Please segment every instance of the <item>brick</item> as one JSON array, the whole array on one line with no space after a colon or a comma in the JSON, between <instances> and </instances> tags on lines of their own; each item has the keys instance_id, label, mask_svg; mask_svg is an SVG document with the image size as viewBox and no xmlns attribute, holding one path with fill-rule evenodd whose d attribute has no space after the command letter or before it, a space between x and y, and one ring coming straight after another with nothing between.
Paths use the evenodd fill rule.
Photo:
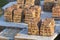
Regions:
<instances>
[{"instance_id":1,"label":"brick","mask_svg":"<svg viewBox=\"0 0 60 40\"><path fill-rule=\"evenodd\" d=\"M23 9L19 8L21 9L14 10L14 14L13 21L17 23L20 23L22 19L22 13Z\"/></svg>"},{"instance_id":2,"label":"brick","mask_svg":"<svg viewBox=\"0 0 60 40\"><path fill-rule=\"evenodd\" d=\"M50 18L46 18L41 24L40 29L40 35L43 36L52 36L54 33L55 22L54 19Z\"/></svg>"},{"instance_id":3,"label":"brick","mask_svg":"<svg viewBox=\"0 0 60 40\"><path fill-rule=\"evenodd\" d=\"M58 5L57 5L53 7L52 12L52 16L55 20L55 18L58 19L60 18L60 6Z\"/></svg>"},{"instance_id":4,"label":"brick","mask_svg":"<svg viewBox=\"0 0 60 40\"><path fill-rule=\"evenodd\" d=\"M4 12L4 16L5 20L9 22L13 22L13 16L12 16L14 9L13 7L11 7L7 8Z\"/></svg>"}]
</instances>

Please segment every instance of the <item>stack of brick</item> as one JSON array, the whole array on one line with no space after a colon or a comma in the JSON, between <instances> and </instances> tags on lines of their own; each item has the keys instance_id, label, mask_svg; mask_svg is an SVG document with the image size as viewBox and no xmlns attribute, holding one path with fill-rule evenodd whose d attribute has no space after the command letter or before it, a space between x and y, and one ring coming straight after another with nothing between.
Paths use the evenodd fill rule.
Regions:
<instances>
[{"instance_id":1,"label":"stack of brick","mask_svg":"<svg viewBox=\"0 0 60 40\"><path fill-rule=\"evenodd\" d=\"M41 24L40 31L40 35L43 36L52 36L54 33L54 29L55 23L54 19L50 18L46 18Z\"/></svg>"},{"instance_id":2,"label":"stack of brick","mask_svg":"<svg viewBox=\"0 0 60 40\"><path fill-rule=\"evenodd\" d=\"M24 12L25 16L25 23L27 23L27 25L30 21L31 20L35 18L35 10L32 11L28 9L27 8Z\"/></svg>"},{"instance_id":3,"label":"stack of brick","mask_svg":"<svg viewBox=\"0 0 60 40\"><path fill-rule=\"evenodd\" d=\"M14 10L14 12L13 21L19 23L21 22L22 18L22 13L23 9L22 8L18 8L20 9Z\"/></svg>"},{"instance_id":4,"label":"stack of brick","mask_svg":"<svg viewBox=\"0 0 60 40\"><path fill-rule=\"evenodd\" d=\"M25 24L26 22L29 26L28 27L28 34L33 35L38 35L39 34L39 30L38 25L37 25L40 20L40 14L41 8L37 6L32 6L28 9L26 9L24 10L25 18ZM38 20L37 21L37 19L38 19Z\"/></svg>"},{"instance_id":5,"label":"stack of brick","mask_svg":"<svg viewBox=\"0 0 60 40\"><path fill-rule=\"evenodd\" d=\"M37 24L39 23L34 22L30 22L28 25L28 34L31 35L39 35L39 26Z\"/></svg>"},{"instance_id":6,"label":"stack of brick","mask_svg":"<svg viewBox=\"0 0 60 40\"><path fill-rule=\"evenodd\" d=\"M41 8L37 6L33 6L29 9L27 9L24 11L25 17L25 23L29 23L31 19L32 21L34 21L32 20L37 21L37 19L41 20L40 19Z\"/></svg>"},{"instance_id":7,"label":"stack of brick","mask_svg":"<svg viewBox=\"0 0 60 40\"><path fill-rule=\"evenodd\" d=\"M52 17L55 19L60 19L60 5L57 5L53 7L52 12Z\"/></svg>"},{"instance_id":8,"label":"stack of brick","mask_svg":"<svg viewBox=\"0 0 60 40\"><path fill-rule=\"evenodd\" d=\"M46 0L44 1L43 10L46 11L50 11L51 12L53 7L55 4L55 0L52 0L48 1L50 0Z\"/></svg>"},{"instance_id":9,"label":"stack of brick","mask_svg":"<svg viewBox=\"0 0 60 40\"><path fill-rule=\"evenodd\" d=\"M35 18L35 10L31 11L30 9L26 9L25 11L24 9L25 19L25 23L28 23L30 20L31 19Z\"/></svg>"},{"instance_id":10,"label":"stack of brick","mask_svg":"<svg viewBox=\"0 0 60 40\"><path fill-rule=\"evenodd\" d=\"M10 7L8 8L4 11L4 16L5 20L9 22L13 22L13 15L12 17L14 8L12 7Z\"/></svg>"}]
</instances>

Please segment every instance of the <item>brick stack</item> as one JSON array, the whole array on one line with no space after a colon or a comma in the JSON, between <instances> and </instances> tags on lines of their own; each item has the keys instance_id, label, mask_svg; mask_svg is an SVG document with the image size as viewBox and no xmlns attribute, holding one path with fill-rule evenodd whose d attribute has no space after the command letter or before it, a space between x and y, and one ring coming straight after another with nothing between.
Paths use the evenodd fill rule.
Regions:
<instances>
[{"instance_id":1,"label":"brick stack","mask_svg":"<svg viewBox=\"0 0 60 40\"><path fill-rule=\"evenodd\" d=\"M54 29L55 23L54 19L50 18L46 18L41 24L40 31L40 35L43 36L52 36L54 33Z\"/></svg>"},{"instance_id":2,"label":"brick stack","mask_svg":"<svg viewBox=\"0 0 60 40\"><path fill-rule=\"evenodd\" d=\"M52 17L55 19L60 19L60 0L55 1L58 2L56 4L52 9Z\"/></svg>"},{"instance_id":3,"label":"brick stack","mask_svg":"<svg viewBox=\"0 0 60 40\"><path fill-rule=\"evenodd\" d=\"M25 14L25 23L28 23L29 27L28 25L28 34L33 35L38 35L38 30L39 32L38 28L35 17L35 11L33 11L31 12L30 10L26 12L28 13Z\"/></svg>"},{"instance_id":4,"label":"brick stack","mask_svg":"<svg viewBox=\"0 0 60 40\"><path fill-rule=\"evenodd\" d=\"M4 16L5 20L9 22L13 22L13 15L12 17L14 8L12 7L10 7L8 8L4 11Z\"/></svg>"},{"instance_id":5,"label":"brick stack","mask_svg":"<svg viewBox=\"0 0 60 40\"><path fill-rule=\"evenodd\" d=\"M50 0L46 0L44 1L43 10L46 11L50 11L51 13L52 9L52 8L55 4L55 1L54 3L55 0L52 0L48 1Z\"/></svg>"},{"instance_id":6,"label":"brick stack","mask_svg":"<svg viewBox=\"0 0 60 40\"><path fill-rule=\"evenodd\" d=\"M25 24L26 22L29 26L28 27L28 34L33 35L38 35L39 34L39 30L38 25L37 25L40 20L40 16L41 8L38 6L32 6L28 9L25 9L24 13L25 15ZM37 19L38 19L38 20L37 21Z\"/></svg>"},{"instance_id":7,"label":"brick stack","mask_svg":"<svg viewBox=\"0 0 60 40\"><path fill-rule=\"evenodd\" d=\"M25 22L26 23L27 23L29 27L28 28L28 34L33 35L39 35L39 29L38 26L39 28L38 24L40 20L41 7L39 6L35 6L37 5L33 6L35 1L36 0L25 0L26 2L25 3L24 7L22 7L24 3L24 0L21 0L20 1L20 3L19 0L18 0L17 0L18 4L17 2L17 8L15 10L14 9L12 13L10 13L12 17L12 21L15 22L20 23L22 20L22 17L26 17L24 18L23 19ZM37 21L37 19L38 19L38 20Z\"/></svg>"},{"instance_id":8,"label":"brick stack","mask_svg":"<svg viewBox=\"0 0 60 40\"><path fill-rule=\"evenodd\" d=\"M39 35L39 28L38 27L40 26L36 25L39 23L34 22L30 22L28 26L28 34L31 35Z\"/></svg>"},{"instance_id":9,"label":"brick stack","mask_svg":"<svg viewBox=\"0 0 60 40\"><path fill-rule=\"evenodd\" d=\"M31 6L30 9L26 9L24 12L25 16L25 23L29 23L31 19L32 20L33 19L35 21L37 21L38 18L40 22L40 19L41 7L37 6Z\"/></svg>"},{"instance_id":10,"label":"brick stack","mask_svg":"<svg viewBox=\"0 0 60 40\"><path fill-rule=\"evenodd\" d=\"M30 21L31 20L35 18L35 10L32 11L28 9L29 10L27 10L24 12L25 16L25 23L29 23Z\"/></svg>"},{"instance_id":11,"label":"brick stack","mask_svg":"<svg viewBox=\"0 0 60 40\"><path fill-rule=\"evenodd\" d=\"M20 23L22 18L22 10L24 10L20 8L16 10L14 10L14 14L13 21L19 23Z\"/></svg>"},{"instance_id":12,"label":"brick stack","mask_svg":"<svg viewBox=\"0 0 60 40\"><path fill-rule=\"evenodd\" d=\"M60 19L60 5L57 5L53 7L52 12L52 17L55 19Z\"/></svg>"}]
</instances>

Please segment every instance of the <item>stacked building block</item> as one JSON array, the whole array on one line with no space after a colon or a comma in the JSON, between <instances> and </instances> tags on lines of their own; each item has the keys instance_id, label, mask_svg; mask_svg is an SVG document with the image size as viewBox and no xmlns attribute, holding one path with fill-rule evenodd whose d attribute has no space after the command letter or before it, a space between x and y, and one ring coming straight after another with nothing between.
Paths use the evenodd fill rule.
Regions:
<instances>
[{"instance_id":1,"label":"stacked building block","mask_svg":"<svg viewBox=\"0 0 60 40\"><path fill-rule=\"evenodd\" d=\"M34 11L27 9L29 10L27 10L23 13L25 13L25 23L29 23L30 21L31 20L35 18L35 10L32 10Z\"/></svg>"},{"instance_id":2,"label":"stacked building block","mask_svg":"<svg viewBox=\"0 0 60 40\"><path fill-rule=\"evenodd\" d=\"M9 22L13 22L13 15L12 17L14 8L12 7L10 7L4 11L4 16L5 20Z\"/></svg>"},{"instance_id":3,"label":"stacked building block","mask_svg":"<svg viewBox=\"0 0 60 40\"><path fill-rule=\"evenodd\" d=\"M39 23L34 22L30 22L28 25L28 34L31 35L39 35L39 28L37 24Z\"/></svg>"},{"instance_id":4,"label":"stacked building block","mask_svg":"<svg viewBox=\"0 0 60 40\"><path fill-rule=\"evenodd\" d=\"M50 11L51 12L53 7L55 4L55 0L49 0L51 1L47 0L44 0L43 10L46 11Z\"/></svg>"},{"instance_id":5,"label":"stacked building block","mask_svg":"<svg viewBox=\"0 0 60 40\"><path fill-rule=\"evenodd\" d=\"M6 21L8 21L8 22L18 22L18 20L20 20L19 22L21 22L21 20L23 20L24 21L25 13L24 12L21 15L19 14L20 12L19 12L21 9L24 9L22 11L24 11L25 9L29 9L30 10L30 8L35 10L35 17L39 15L40 16L40 9L39 6L34 6L34 7L31 7L31 6L33 6L36 1L36 0L17 0L17 4L14 5L8 8L5 10L4 16ZM20 17L19 16L18 17L15 16L20 15ZM23 17L23 19L21 19ZM16 14L18 14L16 15ZM39 14L37 15L37 14ZM34 19L34 20L36 20ZM32 10L33 11L33 10ZM22 16L21 16L22 15ZM32 18L33 19L33 18Z\"/></svg>"},{"instance_id":6,"label":"stacked building block","mask_svg":"<svg viewBox=\"0 0 60 40\"><path fill-rule=\"evenodd\" d=\"M14 10L14 12L13 21L19 23L21 22L22 17L22 13L23 9L19 8L20 9Z\"/></svg>"},{"instance_id":7,"label":"stacked building block","mask_svg":"<svg viewBox=\"0 0 60 40\"><path fill-rule=\"evenodd\" d=\"M60 19L60 5L57 5L53 7L52 12L52 17L55 19Z\"/></svg>"},{"instance_id":8,"label":"stacked building block","mask_svg":"<svg viewBox=\"0 0 60 40\"><path fill-rule=\"evenodd\" d=\"M38 25L37 25L40 20L41 7L37 6L32 6L28 9L26 9L24 10L25 18L25 24L26 22L29 26L28 27L28 34L33 35L39 35L39 30ZM37 21L37 19L38 19L38 20Z\"/></svg>"},{"instance_id":9,"label":"stacked building block","mask_svg":"<svg viewBox=\"0 0 60 40\"><path fill-rule=\"evenodd\" d=\"M25 16L25 23L29 23L31 19L32 21L34 21L32 20L37 21L35 20L40 19L41 9L41 7L37 6L34 6L30 7L30 9L26 9L24 12Z\"/></svg>"},{"instance_id":10,"label":"stacked building block","mask_svg":"<svg viewBox=\"0 0 60 40\"><path fill-rule=\"evenodd\" d=\"M46 18L41 24L40 31L40 35L43 36L52 36L54 33L54 29L55 23L54 19L50 18Z\"/></svg>"}]
</instances>

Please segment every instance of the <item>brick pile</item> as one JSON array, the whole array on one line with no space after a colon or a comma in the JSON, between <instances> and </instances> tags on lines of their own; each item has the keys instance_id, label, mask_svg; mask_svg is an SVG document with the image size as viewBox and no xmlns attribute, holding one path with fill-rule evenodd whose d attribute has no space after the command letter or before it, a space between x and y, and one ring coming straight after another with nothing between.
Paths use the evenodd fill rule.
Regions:
<instances>
[{"instance_id":1,"label":"brick pile","mask_svg":"<svg viewBox=\"0 0 60 40\"><path fill-rule=\"evenodd\" d=\"M7 21L11 22L19 23L23 21L22 20L29 25L28 29L28 31L29 29L28 34L34 35L38 35L39 33L39 29L37 24L38 24L40 20L41 8L40 6L37 6L33 4L37 1L35 0L17 0L17 5L16 3L17 7L17 8L14 7L13 9L12 5L10 8L6 8L10 10L6 10L5 16ZM8 14L7 18L6 15L7 14ZM7 13L7 12L8 12L9 13ZM8 19L9 20L7 20L7 19ZM38 20L37 21L37 19L38 19ZM12 21L10 21L10 20L11 20ZM31 30L31 28L32 28L32 29Z\"/></svg>"},{"instance_id":2,"label":"brick pile","mask_svg":"<svg viewBox=\"0 0 60 40\"><path fill-rule=\"evenodd\" d=\"M28 34L33 35L38 35L39 34L39 30L38 25L37 25L40 20L41 7L37 6L32 6L28 9L26 9L24 10L25 18L25 24L26 22L29 26L28 27ZM38 20L37 21L37 19L38 19Z\"/></svg>"},{"instance_id":3,"label":"brick pile","mask_svg":"<svg viewBox=\"0 0 60 40\"><path fill-rule=\"evenodd\" d=\"M41 24L40 29L40 35L43 36L52 36L54 33L54 29L55 23L54 19L50 18L46 18Z\"/></svg>"},{"instance_id":4,"label":"brick pile","mask_svg":"<svg viewBox=\"0 0 60 40\"><path fill-rule=\"evenodd\" d=\"M40 19L41 9L41 7L37 6L31 6L30 9L26 9L24 12L25 16L25 23L30 23L28 21L32 20L37 21L37 19Z\"/></svg>"},{"instance_id":5,"label":"brick pile","mask_svg":"<svg viewBox=\"0 0 60 40\"><path fill-rule=\"evenodd\" d=\"M37 24L39 23L34 22L30 22L28 26L28 34L31 35L39 35L39 26Z\"/></svg>"},{"instance_id":6,"label":"brick pile","mask_svg":"<svg viewBox=\"0 0 60 40\"><path fill-rule=\"evenodd\" d=\"M23 9L19 8L20 9L14 10L13 22L15 22L20 23L22 18L22 13Z\"/></svg>"},{"instance_id":7,"label":"brick pile","mask_svg":"<svg viewBox=\"0 0 60 40\"><path fill-rule=\"evenodd\" d=\"M52 17L55 19L60 19L60 5L57 5L53 7L52 12Z\"/></svg>"},{"instance_id":8,"label":"brick pile","mask_svg":"<svg viewBox=\"0 0 60 40\"><path fill-rule=\"evenodd\" d=\"M10 7L5 10L4 11L4 16L5 20L9 22L13 22L13 15L12 17L14 8L12 7Z\"/></svg>"},{"instance_id":9,"label":"brick pile","mask_svg":"<svg viewBox=\"0 0 60 40\"><path fill-rule=\"evenodd\" d=\"M21 14L19 14L20 12L21 11L26 10L24 9L29 9L33 4L34 6L34 4L36 0L17 0L17 4L14 5L6 9L4 15L6 21L11 22L17 22L18 18L20 21L25 19L20 19L22 18L18 16L20 18L15 17L18 15L14 15L16 14L21 15ZM40 12L39 8L40 7L36 6L33 8ZM24 14L22 14L22 16L24 17ZM36 15L37 17L37 13L36 11ZM22 8L23 10L21 10ZM16 12L15 13L15 11L16 11ZM40 14L39 13L39 15L40 15Z\"/></svg>"}]
</instances>

